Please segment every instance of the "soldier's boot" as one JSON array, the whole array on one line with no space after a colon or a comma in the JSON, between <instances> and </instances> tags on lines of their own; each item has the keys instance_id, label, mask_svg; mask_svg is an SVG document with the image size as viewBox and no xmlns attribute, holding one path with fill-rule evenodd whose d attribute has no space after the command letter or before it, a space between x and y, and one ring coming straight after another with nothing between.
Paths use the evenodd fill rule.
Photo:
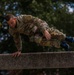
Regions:
<instances>
[{"instance_id":1,"label":"soldier's boot","mask_svg":"<svg viewBox=\"0 0 74 75\"><path fill-rule=\"evenodd\" d=\"M68 36L64 39L67 41L72 42L70 43L74 42L74 37Z\"/></svg>"},{"instance_id":2,"label":"soldier's boot","mask_svg":"<svg viewBox=\"0 0 74 75\"><path fill-rule=\"evenodd\" d=\"M71 48L70 48L69 44L66 43L66 41L62 41L60 45L60 46L66 50L66 51L70 51Z\"/></svg>"}]
</instances>

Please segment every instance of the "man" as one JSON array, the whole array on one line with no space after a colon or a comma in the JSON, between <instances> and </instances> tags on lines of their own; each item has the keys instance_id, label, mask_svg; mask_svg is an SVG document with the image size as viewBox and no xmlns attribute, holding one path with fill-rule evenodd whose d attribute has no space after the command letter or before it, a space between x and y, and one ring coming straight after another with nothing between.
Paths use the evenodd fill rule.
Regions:
<instances>
[{"instance_id":1,"label":"man","mask_svg":"<svg viewBox=\"0 0 74 75\"><path fill-rule=\"evenodd\" d=\"M36 17L29 15L22 15L15 17L14 15L10 14L9 14L5 16L5 18L9 26L9 33L12 35L15 42L15 44L17 48L18 51L14 53L13 52L13 56L19 56L21 53L22 48L22 44L21 35L19 34L24 34L28 36L31 42L35 42L40 45L45 46L49 46L50 47L54 46L54 47L58 48L62 47L66 49L69 49L69 45L63 40L66 40L72 42L74 42L74 38L70 37L65 37L67 36L58 30L53 28L54 27L50 28L46 22Z\"/></svg>"}]
</instances>

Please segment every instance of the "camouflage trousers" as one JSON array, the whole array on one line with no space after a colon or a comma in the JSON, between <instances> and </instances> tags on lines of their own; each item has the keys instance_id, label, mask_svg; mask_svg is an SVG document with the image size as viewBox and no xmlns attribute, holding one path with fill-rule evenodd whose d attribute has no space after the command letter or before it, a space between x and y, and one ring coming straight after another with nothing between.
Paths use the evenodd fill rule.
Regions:
<instances>
[{"instance_id":1,"label":"camouflage trousers","mask_svg":"<svg viewBox=\"0 0 74 75\"><path fill-rule=\"evenodd\" d=\"M45 40L47 39L43 36L39 34L35 34L35 35L30 37L30 41L32 42L36 42L38 44L42 46L46 46L53 47L60 48L60 45L61 41L65 40L66 34L63 33L56 29L52 27L53 28L49 28L48 31L51 35L51 40Z\"/></svg>"}]
</instances>

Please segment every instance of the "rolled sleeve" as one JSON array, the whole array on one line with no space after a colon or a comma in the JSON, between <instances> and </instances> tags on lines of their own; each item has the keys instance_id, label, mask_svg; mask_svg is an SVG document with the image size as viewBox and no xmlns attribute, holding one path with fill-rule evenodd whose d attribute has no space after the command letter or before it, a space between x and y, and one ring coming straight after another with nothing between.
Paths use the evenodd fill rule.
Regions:
<instances>
[{"instance_id":1,"label":"rolled sleeve","mask_svg":"<svg viewBox=\"0 0 74 75\"><path fill-rule=\"evenodd\" d=\"M43 32L49 28L48 24L44 21L38 18L37 18L34 20L36 25L40 30L42 33L45 33Z\"/></svg>"}]
</instances>

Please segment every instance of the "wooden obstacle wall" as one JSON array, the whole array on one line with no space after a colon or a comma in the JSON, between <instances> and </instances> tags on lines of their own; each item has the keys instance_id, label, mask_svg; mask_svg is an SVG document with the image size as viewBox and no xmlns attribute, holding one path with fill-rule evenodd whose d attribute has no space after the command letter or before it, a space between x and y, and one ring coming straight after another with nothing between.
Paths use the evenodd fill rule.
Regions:
<instances>
[{"instance_id":1,"label":"wooden obstacle wall","mask_svg":"<svg viewBox=\"0 0 74 75\"><path fill-rule=\"evenodd\" d=\"M19 57L17 57L15 58L11 56L13 55L9 54L0 54L0 70L5 70L3 69L7 70L20 69L42 69L57 68L74 68L74 52L72 51L68 52L44 52L30 53L21 53L23 54Z\"/></svg>"}]
</instances>

